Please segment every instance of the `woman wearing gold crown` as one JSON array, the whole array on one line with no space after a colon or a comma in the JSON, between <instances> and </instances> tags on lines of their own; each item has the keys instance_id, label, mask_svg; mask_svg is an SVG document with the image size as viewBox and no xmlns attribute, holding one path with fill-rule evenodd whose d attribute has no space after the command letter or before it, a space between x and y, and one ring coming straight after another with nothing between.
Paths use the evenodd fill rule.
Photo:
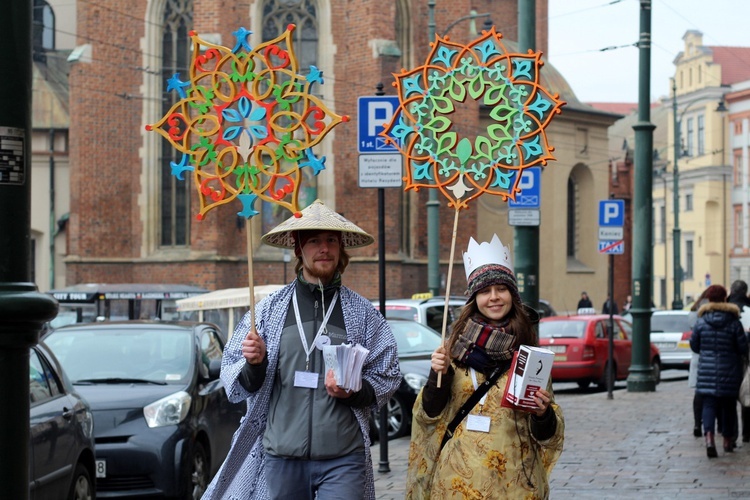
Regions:
<instances>
[{"instance_id":1,"label":"woman wearing gold crown","mask_svg":"<svg viewBox=\"0 0 750 500\"><path fill-rule=\"evenodd\" d=\"M504 391L514 353L522 345L536 346L537 342L532 323L522 303L515 279L509 250L495 234L491 241L478 244L472 237L464 257L469 299L460 316L453 324L447 342L432 354L430 376L415 404L409 458L406 498L415 500L452 498L495 499L517 498L540 499L549 497L549 475L563 448L564 421L561 409L554 401L551 385L535 394L536 409L529 412L502 406ZM438 372L442 379L438 388Z\"/></svg>"}]
</instances>

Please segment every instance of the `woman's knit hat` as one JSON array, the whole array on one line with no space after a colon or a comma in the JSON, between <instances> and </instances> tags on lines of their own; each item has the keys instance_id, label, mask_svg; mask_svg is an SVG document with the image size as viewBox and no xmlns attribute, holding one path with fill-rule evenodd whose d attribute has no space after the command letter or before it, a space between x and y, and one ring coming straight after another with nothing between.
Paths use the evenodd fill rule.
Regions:
<instances>
[{"instance_id":1,"label":"woman's knit hat","mask_svg":"<svg viewBox=\"0 0 750 500\"><path fill-rule=\"evenodd\" d=\"M715 284L708 287L704 292L703 297L712 302L726 302L727 294L726 289L721 285Z\"/></svg>"},{"instance_id":2,"label":"woman's knit hat","mask_svg":"<svg viewBox=\"0 0 750 500\"><path fill-rule=\"evenodd\" d=\"M506 285L518 304L522 302L519 293L510 256L510 249L504 245L495 233L491 241L478 244L472 236L467 249L463 256L468 288L466 294L471 298L480 290L491 285L502 284Z\"/></svg>"}]
</instances>

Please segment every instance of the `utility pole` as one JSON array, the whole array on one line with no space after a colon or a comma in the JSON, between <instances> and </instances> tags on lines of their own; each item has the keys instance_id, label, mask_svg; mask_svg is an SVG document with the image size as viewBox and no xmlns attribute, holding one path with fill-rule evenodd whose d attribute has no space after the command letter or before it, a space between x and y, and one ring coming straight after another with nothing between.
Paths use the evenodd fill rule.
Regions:
<instances>
[{"instance_id":1,"label":"utility pole","mask_svg":"<svg viewBox=\"0 0 750 500\"><path fill-rule=\"evenodd\" d=\"M31 121L32 83L32 2L19 2L15 0L0 0L0 8L4 14L0 18L0 52L4 54L5 78L0 79L0 139L9 153L0 159L0 398L6 410L0 412L0 477L3 497L24 500L29 498L29 348L36 344L43 324L57 314L57 303L51 296L38 293L35 284L29 282L30 277Z\"/></svg>"},{"instance_id":2,"label":"utility pole","mask_svg":"<svg viewBox=\"0 0 750 500\"><path fill-rule=\"evenodd\" d=\"M439 244L439 211L440 203L438 200L438 189L428 189L427 213L428 262L428 289L434 296L439 295L440 291ZM436 0L428 0L428 44L434 41L436 32L435 11ZM433 182L437 182L436 178Z\"/></svg>"},{"instance_id":3,"label":"utility pole","mask_svg":"<svg viewBox=\"0 0 750 500\"><path fill-rule=\"evenodd\" d=\"M633 271L632 307L633 323L632 358L627 384L628 392L655 392L655 381L650 364L651 281L653 264L653 252L651 244L652 223L653 131L655 127L650 121L650 60L651 38L651 0L640 0L639 79L638 121L633 127L635 131L635 174L632 265Z\"/></svg>"},{"instance_id":4,"label":"utility pole","mask_svg":"<svg viewBox=\"0 0 750 500\"><path fill-rule=\"evenodd\" d=\"M678 162L681 152L680 141L681 143L681 122L678 118L677 111L676 80L672 78L673 104L674 148L673 175L673 203L674 217L673 240L673 295L672 310L681 310L683 307L681 288L682 277L681 258L681 231L679 225L679 177Z\"/></svg>"},{"instance_id":5,"label":"utility pole","mask_svg":"<svg viewBox=\"0 0 750 500\"><path fill-rule=\"evenodd\" d=\"M539 308L538 277L539 267L539 226L515 226L514 249L515 271L519 286L519 291L523 302L527 304L536 310ZM518 53L524 53L528 50L535 50L536 23L535 18L535 0L518 0Z\"/></svg>"}]
</instances>

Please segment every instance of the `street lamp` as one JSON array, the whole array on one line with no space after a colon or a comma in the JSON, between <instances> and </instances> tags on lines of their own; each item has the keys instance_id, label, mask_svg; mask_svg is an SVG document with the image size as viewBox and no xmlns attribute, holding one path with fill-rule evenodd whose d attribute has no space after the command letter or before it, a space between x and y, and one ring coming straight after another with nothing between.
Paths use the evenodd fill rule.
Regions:
<instances>
[{"instance_id":1,"label":"street lamp","mask_svg":"<svg viewBox=\"0 0 750 500\"><path fill-rule=\"evenodd\" d=\"M679 209L679 182L678 159L680 156L680 139L681 115L679 120L677 114L676 83L676 79L672 78L673 102L674 149L673 174L673 199L674 203L673 208L674 223L673 232L673 276L674 284L672 310L679 310L683 308L683 303L681 297L681 283L682 277L681 273L680 244Z\"/></svg>"}]
</instances>

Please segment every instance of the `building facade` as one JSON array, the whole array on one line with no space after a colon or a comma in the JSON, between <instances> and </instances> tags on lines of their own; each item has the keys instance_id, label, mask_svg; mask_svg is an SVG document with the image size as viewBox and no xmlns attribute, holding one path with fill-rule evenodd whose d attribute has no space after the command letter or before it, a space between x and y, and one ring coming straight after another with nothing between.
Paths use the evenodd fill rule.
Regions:
<instances>
[{"instance_id":1,"label":"building facade","mask_svg":"<svg viewBox=\"0 0 750 500\"><path fill-rule=\"evenodd\" d=\"M664 187L654 182L654 198L667 199L656 206L656 236L654 250L655 262L661 262L658 256L664 255L665 266L655 266L655 297L668 296L670 306L679 298L686 307L710 284L718 283L728 286L742 274L729 263L736 249L733 231L736 207L742 204L733 197L740 196L732 166L733 157L730 152L730 135L725 97L733 84L750 78L750 68L740 61L750 56L750 48L705 46L700 31L689 30L683 37L684 50L675 57L674 94L661 104L671 111L667 123L668 144L667 155L669 165ZM681 284L680 294L674 294L674 228L675 198L678 208ZM676 160L678 182L676 196L673 187Z\"/></svg>"}]
</instances>

